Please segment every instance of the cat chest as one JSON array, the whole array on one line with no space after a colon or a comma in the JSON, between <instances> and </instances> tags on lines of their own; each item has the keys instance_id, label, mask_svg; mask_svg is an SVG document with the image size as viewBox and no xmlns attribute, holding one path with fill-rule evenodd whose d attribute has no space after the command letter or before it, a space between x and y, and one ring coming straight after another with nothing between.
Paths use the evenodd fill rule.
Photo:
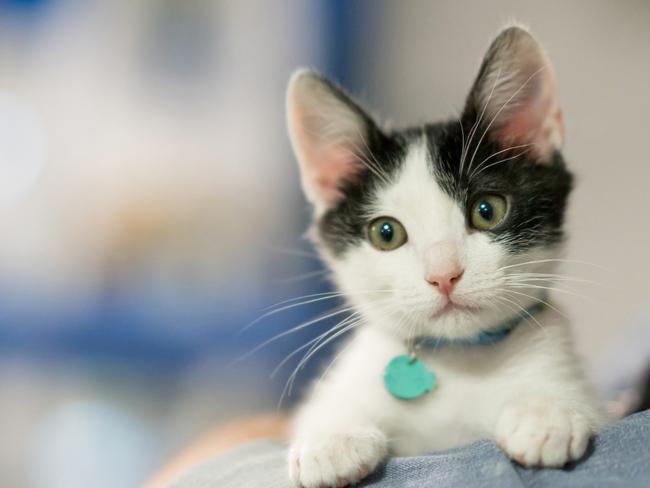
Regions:
<instances>
[{"instance_id":1,"label":"cat chest","mask_svg":"<svg viewBox=\"0 0 650 488\"><path fill-rule=\"evenodd\" d=\"M485 437L507 395L507 385L500 368L495 364L495 358L472 355L464 358L451 358L424 356L421 362L436 376L435 388L412 400L390 399L393 416L392 429L397 437L407 435L411 440L408 445L400 447L400 451L407 453L412 449L418 447L412 452L422 452L422 449L446 449Z\"/></svg>"}]
</instances>

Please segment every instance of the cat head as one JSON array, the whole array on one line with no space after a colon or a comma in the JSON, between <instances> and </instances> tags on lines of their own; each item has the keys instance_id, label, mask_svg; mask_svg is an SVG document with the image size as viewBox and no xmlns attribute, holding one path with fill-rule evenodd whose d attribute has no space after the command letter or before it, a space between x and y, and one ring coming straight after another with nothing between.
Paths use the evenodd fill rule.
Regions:
<instances>
[{"instance_id":1,"label":"cat head","mask_svg":"<svg viewBox=\"0 0 650 488\"><path fill-rule=\"evenodd\" d=\"M314 208L313 237L336 282L363 315L399 334L427 334L451 338L471 335L498 324L538 298L547 282L545 277L562 242L565 207L573 181L560 152L564 136L564 126L556 94L554 73L545 53L529 32L517 26L503 30L488 49L460 118L387 132L341 89L310 70L295 72L288 87L287 113L290 138L299 163L304 193Z\"/></svg>"}]
</instances>

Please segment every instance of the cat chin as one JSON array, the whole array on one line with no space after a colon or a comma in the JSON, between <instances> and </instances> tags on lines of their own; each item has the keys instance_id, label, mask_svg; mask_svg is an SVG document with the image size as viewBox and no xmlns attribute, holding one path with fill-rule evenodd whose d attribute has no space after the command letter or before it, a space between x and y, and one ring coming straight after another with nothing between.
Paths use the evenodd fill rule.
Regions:
<instances>
[{"instance_id":1,"label":"cat chin","mask_svg":"<svg viewBox=\"0 0 650 488\"><path fill-rule=\"evenodd\" d=\"M423 329L422 336L438 337L448 339L457 339L473 337L480 332L487 329L481 325L481 321L474 315L473 320L468 318L467 314L456 314L443 317L433 320L422 328Z\"/></svg>"},{"instance_id":2,"label":"cat chin","mask_svg":"<svg viewBox=\"0 0 650 488\"><path fill-rule=\"evenodd\" d=\"M429 337L449 339L456 339L472 337L482 331L498 328L502 321L495 321L495 313L488 313L481 309L452 309L441 314L437 313L415 317L411 315L411 319L406 323L403 318L371 320L369 325L381 327L385 331L403 341L411 340L415 337ZM410 312L405 312L406 317Z\"/></svg>"},{"instance_id":3,"label":"cat chin","mask_svg":"<svg viewBox=\"0 0 650 488\"><path fill-rule=\"evenodd\" d=\"M479 306L471 305L455 301L448 301L444 305L434 312L432 313L431 318L433 320L437 320L453 314L462 315L465 319L467 315L474 315L480 313L481 309Z\"/></svg>"}]
</instances>

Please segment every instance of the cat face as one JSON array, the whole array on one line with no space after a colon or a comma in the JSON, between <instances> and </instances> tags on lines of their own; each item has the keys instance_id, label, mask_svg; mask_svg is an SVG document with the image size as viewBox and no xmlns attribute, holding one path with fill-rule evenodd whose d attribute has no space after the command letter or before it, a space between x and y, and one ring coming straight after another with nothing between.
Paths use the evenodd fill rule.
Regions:
<instances>
[{"instance_id":1,"label":"cat face","mask_svg":"<svg viewBox=\"0 0 650 488\"><path fill-rule=\"evenodd\" d=\"M299 71L290 82L287 107L290 137L301 169L303 189L315 208L314 238L335 279L362 315L404 337L424 334L450 338L469 336L499 324L538 298L547 284L544 280L563 237L562 223L572 180L559 151L564 133L561 113L556 100L553 72L544 53L529 32L515 26L502 32L489 48L460 119L391 132L382 131L361 108L337 87L313 72Z\"/></svg>"}]
</instances>

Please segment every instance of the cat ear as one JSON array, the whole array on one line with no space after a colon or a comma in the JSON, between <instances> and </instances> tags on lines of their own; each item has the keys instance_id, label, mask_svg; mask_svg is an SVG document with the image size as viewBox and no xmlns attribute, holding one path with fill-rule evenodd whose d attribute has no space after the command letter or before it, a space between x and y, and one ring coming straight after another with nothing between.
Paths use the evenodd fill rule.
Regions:
<instances>
[{"instance_id":1,"label":"cat ear","mask_svg":"<svg viewBox=\"0 0 650 488\"><path fill-rule=\"evenodd\" d=\"M343 199L341 189L344 184L356 181L367 170L363 159L367 159L368 141L372 131L377 130L369 116L341 90L319 75L309 70L298 70L290 79L287 95L287 115L289 134L293 149L300 166L303 190L308 200L312 202L319 213Z\"/></svg>"},{"instance_id":2,"label":"cat ear","mask_svg":"<svg viewBox=\"0 0 650 488\"><path fill-rule=\"evenodd\" d=\"M531 145L529 154L541 162L549 162L555 150L561 149L564 138L564 124L557 98L553 68L542 48L529 32L522 27L514 26L503 30L492 43L484 59L478 76L470 93L464 113L473 120L480 118L479 131L487 131L488 137L503 148L516 146Z\"/></svg>"}]
</instances>

